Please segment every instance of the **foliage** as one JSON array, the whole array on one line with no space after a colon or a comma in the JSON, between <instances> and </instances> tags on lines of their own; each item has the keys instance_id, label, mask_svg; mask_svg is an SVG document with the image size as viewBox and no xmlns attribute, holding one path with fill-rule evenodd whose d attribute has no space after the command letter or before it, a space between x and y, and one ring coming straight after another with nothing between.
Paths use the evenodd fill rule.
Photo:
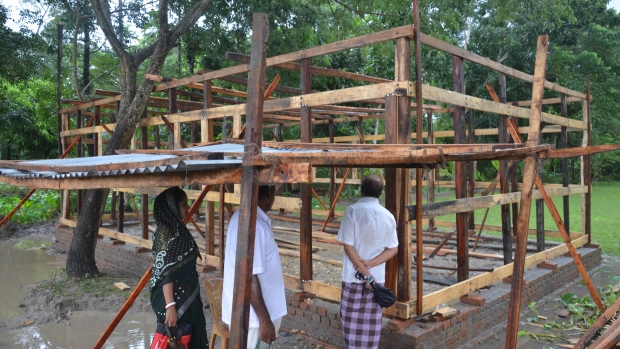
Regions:
<instances>
[{"instance_id":1,"label":"foliage","mask_svg":"<svg viewBox=\"0 0 620 349\"><path fill-rule=\"evenodd\" d=\"M60 203L60 196L58 191L46 190L37 190L23 205L21 209L12 216L11 220L21 223L27 223L40 221L48 219L54 218L59 214L58 210ZM22 200L23 196L21 192L17 192L16 194L0 196L0 216L6 216ZM10 193L10 186L0 185L0 192L5 192Z\"/></svg>"}]
</instances>

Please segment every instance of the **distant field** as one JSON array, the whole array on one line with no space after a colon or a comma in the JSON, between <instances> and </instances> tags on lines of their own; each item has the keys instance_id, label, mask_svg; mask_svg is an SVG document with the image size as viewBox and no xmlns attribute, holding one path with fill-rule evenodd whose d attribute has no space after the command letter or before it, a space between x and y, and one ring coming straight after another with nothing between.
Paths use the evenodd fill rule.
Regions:
<instances>
[{"instance_id":1,"label":"distant field","mask_svg":"<svg viewBox=\"0 0 620 349\"><path fill-rule=\"evenodd\" d=\"M606 183L593 183L592 208L592 238L593 242L601 244L604 253L620 255L620 183L612 182ZM569 203L571 216L570 221L570 230L581 232L581 195L571 195ZM500 216L500 206L490 209L486 222L486 224L497 225L501 225ZM548 210L545 205L545 229L552 230L558 230ZM563 218L563 202L562 197L555 197L553 200ZM531 229L536 227L535 216L535 207L533 202L531 212L530 225ZM484 214L484 210L477 210L475 216L475 223L481 223ZM454 221L456 217L452 214L435 218L439 220ZM455 196L445 196L443 192L440 197L435 201L442 201L453 200Z\"/></svg>"}]
</instances>

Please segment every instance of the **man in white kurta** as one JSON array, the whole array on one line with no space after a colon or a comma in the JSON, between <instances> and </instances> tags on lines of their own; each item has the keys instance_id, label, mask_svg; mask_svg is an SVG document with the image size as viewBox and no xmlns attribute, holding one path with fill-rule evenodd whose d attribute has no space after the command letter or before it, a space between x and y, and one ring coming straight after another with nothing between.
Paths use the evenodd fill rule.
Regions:
<instances>
[{"instance_id":1,"label":"man in white kurta","mask_svg":"<svg viewBox=\"0 0 620 349\"><path fill-rule=\"evenodd\" d=\"M275 188L271 186L260 186L257 213L253 264L252 291L247 348L255 349L259 340L261 341L261 348L268 348L268 344L275 340L282 318L287 312L282 267L277 245L274 238L270 220L266 214L272 207L275 196ZM222 305L222 320L231 327L231 322L238 228L239 218L239 210L232 215L227 232L224 266L224 275Z\"/></svg>"},{"instance_id":2,"label":"man in white kurta","mask_svg":"<svg viewBox=\"0 0 620 349\"><path fill-rule=\"evenodd\" d=\"M341 304L341 318L344 340L347 348L351 349L360 348L377 348L379 344L382 321L382 312L381 308L374 298L373 291L366 288L361 280L355 277L356 272L360 271L367 276L373 276L375 282L382 284L385 282L385 262L390 259L397 253L398 241L396 230L396 223L392 214L378 202L383 189L383 181L377 176L367 176L362 183L362 197L357 202L346 209L340 228L337 239L344 244Z\"/></svg>"}]
</instances>

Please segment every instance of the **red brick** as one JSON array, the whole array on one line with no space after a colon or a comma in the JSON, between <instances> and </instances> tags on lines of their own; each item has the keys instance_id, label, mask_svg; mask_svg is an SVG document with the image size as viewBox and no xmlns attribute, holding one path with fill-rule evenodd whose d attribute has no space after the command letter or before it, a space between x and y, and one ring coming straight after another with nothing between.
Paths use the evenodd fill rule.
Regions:
<instances>
[{"instance_id":1,"label":"red brick","mask_svg":"<svg viewBox=\"0 0 620 349\"><path fill-rule=\"evenodd\" d=\"M457 339L457 337L455 336L451 336L453 337L448 338L445 343L448 346L453 344L456 343Z\"/></svg>"},{"instance_id":2,"label":"red brick","mask_svg":"<svg viewBox=\"0 0 620 349\"><path fill-rule=\"evenodd\" d=\"M444 321L443 322L443 328L444 330L448 330L449 327L450 329L450 321L448 320Z\"/></svg>"},{"instance_id":3,"label":"red brick","mask_svg":"<svg viewBox=\"0 0 620 349\"><path fill-rule=\"evenodd\" d=\"M583 246L583 247L588 248L596 248L596 249L600 248L600 244L590 243L588 243Z\"/></svg>"},{"instance_id":4,"label":"red brick","mask_svg":"<svg viewBox=\"0 0 620 349\"><path fill-rule=\"evenodd\" d=\"M124 245L125 243L125 241L117 240L112 240L111 243L113 245Z\"/></svg>"},{"instance_id":5,"label":"red brick","mask_svg":"<svg viewBox=\"0 0 620 349\"><path fill-rule=\"evenodd\" d=\"M487 300L483 297L471 295L468 295L460 297L460 302L463 303L477 306L481 306L485 304Z\"/></svg>"},{"instance_id":6,"label":"red brick","mask_svg":"<svg viewBox=\"0 0 620 349\"><path fill-rule=\"evenodd\" d=\"M393 331L402 331L407 328L408 328L413 324L414 320L415 319L404 320L392 319L388 321L388 326L387 324L388 329L392 330Z\"/></svg>"},{"instance_id":7,"label":"red brick","mask_svg":"<svg viewBox=\"0 0 620 349\"><path fill-rule=\"evenodd\" d=\"M300 309L306 311L304 310L308 310L308 305L307 303L302 301L301 303L300 301L299 307Z\"/></svg>"},{"instance_id":8,"label":"red brick","mask_svg":"<svg viewBox=\"0 0 620 349\"><path fill-rule=\"evenodd\" d=\"M320 316L325 317L327 316L327 309L323 308L319 308L318 307L317 312Z\"/></svg>"}]
</instances>

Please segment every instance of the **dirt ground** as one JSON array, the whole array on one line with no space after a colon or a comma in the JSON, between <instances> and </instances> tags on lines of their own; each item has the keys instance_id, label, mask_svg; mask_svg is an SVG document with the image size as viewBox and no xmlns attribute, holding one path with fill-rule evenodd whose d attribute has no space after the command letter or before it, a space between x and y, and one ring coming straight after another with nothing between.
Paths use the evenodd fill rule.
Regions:
<instances>
[{"instance_id":1,"label":"dirt ground","mask_svg":"<svg viewBox=\"0 0 620 349\"><path fill-rule=\"evenodd\" d=\"M73 311L91 311L116 312L125 301L130 291L119 291L111 285L115 282L121 281L132 287L137 284L139 277L131 275L126 275L114 270L101 269L102 275L77 282L66 280L66 274L60 273L34 285L25 286L23 290L26 296L18 305L25 313L0 323L0 329L14 329L33 319L39 324L51 322L59 322L71 326ZM0 241L10 241L38 235L51 239L57 222L51 219L50 221L22 225L13 223L0 229ZM331 346L313 339L295 329L281 329L279 337L275 344L275 348L330 348ZM314 278L333 285L340 285L341 267L332 263L313 261ZM596 271L594 279L598 285L609 284L610 278L617 277L620 266L620 258L605 255L603 266ZM341 259L342 250L339 245L328 243L312 242L319 250L314 254L337 261ZM151 313L148 290L144 289L128 313ZM287 228L298 228L297 223L272 220L276 237L292 241L298 240L298 236L278 231L278 227ZM424 274L447 282L456 280L455 271L425 268ZM295 275L299 274L299 258L282 255L283 266L285 273ZM425 260L425 264L450 267L456 265L456 255L447 255ZM502 265L502 260L471 258L470 267L475 268L492 268ZM549 303L537 306L541 315L556 316L562 302ZM500 242L491 239L483 242L478 252L494 254L499 253L496 245L502 246ZM482 344L485 349L501 344L504 334L499 333L492 336ZM429 293L446 286L436 282L424 282L424 293ZM205 315L209 332L213 322L205 300ZM526 337L520 341L529 343L527 347L538 347L538 342ZM126 231L130 233L135 230L137 235L139 228L129 223ZM46 253L55 254L61 253L50 248ZM528 325L532 331L541 331L537 327ZM579 282L573 286L579 288ZM578 290L574 293L584 293Z\"/></svg>"}]
</instances>

